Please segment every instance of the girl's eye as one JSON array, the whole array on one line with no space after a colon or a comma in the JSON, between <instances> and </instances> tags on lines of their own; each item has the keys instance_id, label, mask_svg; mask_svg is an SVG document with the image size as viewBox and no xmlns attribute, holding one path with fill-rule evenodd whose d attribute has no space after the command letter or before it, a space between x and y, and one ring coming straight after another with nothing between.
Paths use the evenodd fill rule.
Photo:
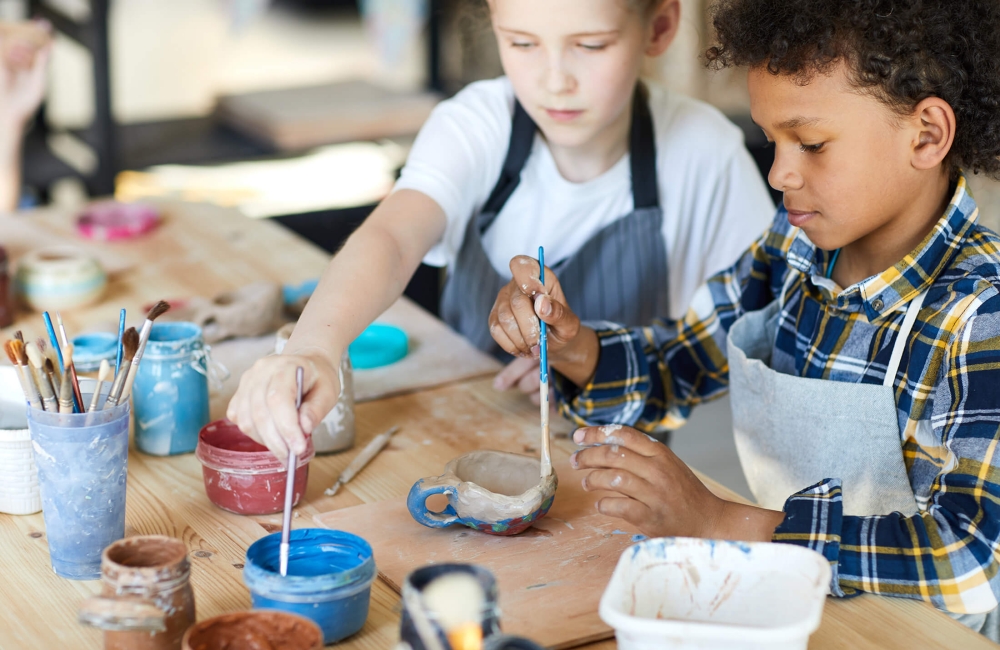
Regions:
<instances>
[{"instance_id":1,"label":"girl's eye","mask_svg":"<svg viewBox=\"0 0 1000 650\"><path fill-rule=\"evenodd\" d=\"M519 42L515 41L511 42L511 46L518 49L528 49L534 46L534 43L528 42Z\"/></svg>"},{"instance_id":2,"label":"girl's eye","mask_svg":"<svg viewBox=\"0 0 1000 650\"><path fill-rule=\"evenodd\" d=\"M599 51L605 49L608 45L603 43L598 44L580 43L580 47L585 50L590 51Z\"/></svg>"},{"instance_id":3,"label":"girl's eye","mask_svg":"<svg viewBox=\"0 0 1000 650\"><path fill-rule=\"evenodd\" d=\"M804 153L819 153L822 149L825 143L821 143L810 145L803 143L801 143L799 149Z\"/></svg>"}]
</instances>

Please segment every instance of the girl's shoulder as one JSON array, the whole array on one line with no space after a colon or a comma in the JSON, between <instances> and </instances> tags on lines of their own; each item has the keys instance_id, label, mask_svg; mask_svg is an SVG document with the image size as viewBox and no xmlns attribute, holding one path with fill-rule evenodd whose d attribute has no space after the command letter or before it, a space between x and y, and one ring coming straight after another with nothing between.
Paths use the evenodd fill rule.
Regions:
<instances>
[{"instance_id":1,"label":"girl's shoulder","mask_svg":"<svg viewBox=\"0 0 1000 650\"><path fill-rule=\"evenodd\" d=\"M453 96L440 102L434 110L434 114L460 118L463 123L479 123L482 127L505 130L509 135L514 108L515 97L512 86L506 76L492 79L476 81L467 85Z\"/></svg>"},{"instance_id":2,"label":"girl's shoulder","mask_svg":"<svg viewBox=\"0 0 1000 650\"><path fill-rule=\"evenodd\" d=\"M725 159L744 147L743 131L715 107L705 102L666 88L659 84L647 82L649 93L649 105L653 120L658 152L675 159L679 157L692 157L703 158L707 161Z\"/></svg>"}]
</instances>

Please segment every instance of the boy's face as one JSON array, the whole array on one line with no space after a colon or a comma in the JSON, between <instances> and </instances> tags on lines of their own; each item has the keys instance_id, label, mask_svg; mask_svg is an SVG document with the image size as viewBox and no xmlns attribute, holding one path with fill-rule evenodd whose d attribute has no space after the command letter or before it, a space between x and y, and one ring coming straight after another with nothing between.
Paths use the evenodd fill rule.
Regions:
<instances>
[{"instance_id":1,"label":"boy's face","mask_svg":"<svg viewBox=\"0 0 1000 650\"><path fill-rule=\"evenodd\" d=\"M772 75L764 69L753 68L748 75L752 117L774 144L775 160L768 176L769 185L783 193L791 224L802 228L814 244L825 250L834 250L880 232L889 235L908 213L923 177L911 164L913 152L913 134L889 108L873 97L860 93L849 84L844 65L840 65L830 74L815 74L805 85L786 75Z\"/></svg>"},{"instance_id":2,"label":"boy's face","mask_svg":"<svg viewBox=\"0 0 1000 650\"><path fill-rule=\"evenodd\" d=\"M491 0L492 20L504 69L519 100L551 144L564 147L577 147L591 142L616 121L629 118L625 111L629 106L644 57L649 48L653 30L639 13L630 9L626 0Z\"/></svg>"}]
</instances>

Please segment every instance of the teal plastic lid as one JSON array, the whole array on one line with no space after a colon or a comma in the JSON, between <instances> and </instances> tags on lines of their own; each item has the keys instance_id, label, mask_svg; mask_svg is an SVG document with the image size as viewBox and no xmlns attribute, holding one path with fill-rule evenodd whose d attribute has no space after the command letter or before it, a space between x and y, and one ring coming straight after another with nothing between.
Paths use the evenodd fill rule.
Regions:
<instances>
[{"instance_id":1,"label":"teal plastic lid","mask_svg":"<svg viewBox=\"0 0 1000 650\"><path fill-rule=\"evenodd\" d=\"M101 332L78 335L72 339L74 350L73 359L74 365L79 372L92 372L98 370L102 360L108 360L114 371L118 345L118 338L115 334Z\"/></svg>"},{"instance_id":2,"label":"teal plastic lid","mask_svg":"<svg viewBox=\"0 0 1000 650\"><path fill-rule=\"evenodd\" d=\"M408 337L404 331L394 326L378 323L374 323L363 331L349 347L349 354L353 367L357 369L368 369L377 368L389 365L402 359L408 354Z\"/></svg>"}]
</instances>

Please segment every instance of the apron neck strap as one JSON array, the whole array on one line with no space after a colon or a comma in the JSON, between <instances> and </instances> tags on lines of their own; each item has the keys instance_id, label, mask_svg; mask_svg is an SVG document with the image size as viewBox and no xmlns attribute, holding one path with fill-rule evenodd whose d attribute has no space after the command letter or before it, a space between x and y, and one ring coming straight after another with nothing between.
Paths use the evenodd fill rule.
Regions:
<instances>
[{"instance_id":1,"label":"apron neck strap","mask_svg":"<svg viewBox=\"0 0 1000 650\"><path fill-rule=\"evenodd\" d=\"M898 334L894 343L891 356L883 382L883 386L893 388L903 352L925 298L927 291L925 290L915 297L909 304Z\"/></svg>"},{"instance_id":2,"label":"apron neck strap","mask_svg":"<svg viewBox=\"0 0 1000 650\"><path fill-rule=\"evenodd\" d=\"M652 117L648 104L648 92L641 82L636 87L633 102L629 141L632 190L635 209L659 207L658 180L656 165L655 135ZM537 127L519 101L515 99L511 133L507 155L498 180L479 215L477 224L481 235L485 233L519 184L521 172L532 150Z\"/></svg>"}]
</instances>

